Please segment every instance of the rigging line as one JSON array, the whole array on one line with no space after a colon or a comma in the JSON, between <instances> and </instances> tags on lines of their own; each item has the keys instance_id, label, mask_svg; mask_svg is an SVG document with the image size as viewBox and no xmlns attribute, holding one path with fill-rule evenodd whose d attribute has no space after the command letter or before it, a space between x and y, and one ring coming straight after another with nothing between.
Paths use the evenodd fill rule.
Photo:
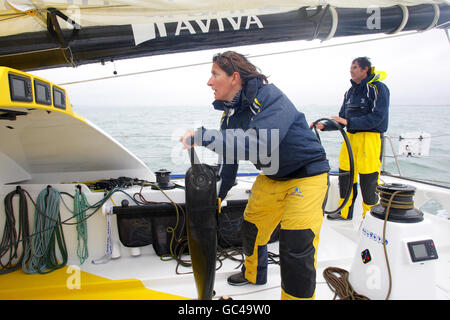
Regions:
<instances>
[{"instance_id":1,"label":"rigging line","mask_svg":"<svg viewBox=\"0 0 450 320\"><path fill-rule=\"evenodd\" d=\"M170 67L155 69L145 71L133 72L132 73L109 76L91 79L75 81L71 82L61 83L59 85L63 86L75 84L91 82L110 79L123 77L132 76L149 73L178 69L197 66L206 65L212 63L209 61L207 62L203 62L185 65Z\"/></svg>"},{"instance_id":2,"label":"rigging line","mask_svg":"<svg viewBox=\"0 0 450 320\"><path fill-rule=\"evenodd\" d=\"M448 22L445 22L441 24L435 26L434 28L440 28L442 27L450 24L450 21L446 21ZM447 28L441 28L444 29L444 30Z\"/></svg>"},{"instance_id":3,"label":"rigging line","mask_svg":"<svg viewBox=\"0 0 450 320\"><path fill-rule=\"evenodd\" d=\"M427 182L440 183L446 184L450 184L450 181L435 180L431 179L427 179L419 177L409 176L411 177L407 177L409 178L418 180Z\"/></svg>"},{"instance_id":4,"label":"rigging line","mask_svg":"<svg viewBox=\"0 0 450 320\"><path fill-rule=\"evenodd\" d=\"M83 7L78 7L77 9L81 11L100 9L108 8L106 9L117 9L115 8L122 9L128 7L132 7L128 5L112 5L110 6L103 6ZM6 21L12 19L26 17L29 15L25 12L17 12L19 13L4 14L0 14L0 18L3 17L8 17L4 19L0 19L0 22ZM68 8L62 9L61 7L60 9L56 8L58 10L62 12L63 11L67 11ZM48 11L45 9L35 9L41 11L39 12L45 11L43 12Z\"/></svg>"},{"instance_id":5,"label":"rigging line","mask_svg":"<svg viewBox=\"0 0 450 320\"><path fill-rule=\"evenodd\" d=\"M10 17L0 19L0 22L5 22L3 21L11 20L17 18L23 17L25 15L19 14L21 15L9 16Z\"/></svg>"},{"instance_id":6,"label":"rigging line","mask_svg":"<svg viewBox=\"0 0 450 320\"><path fill-rule=\"evenodd\" d=\"M263 54L253 55L247 56L250 58L256 58L275 55L284 54L314 50L321 49L330 48L348 45L363 43L388 39L419 34L423 31L413 31L411 32L407 32L399 34L379 37L377 38L361 40L335 44L305 48L289 50Z\"/></svg>"},{"instance_id":7,"label":"rigging line","mask_svg":"<svg viewBox=\"0 0 450 320\"><path fill-rule=\"evenodd\" d=\"M133 6L129 5L121 4L123 5L113 5L97 6L99 5L87 6L79 5L75 4L77 7L77 9L85 11L86 10L106 9L114 9L119 8L117 9L129 8L133 8ZM55 6L56 9L60 11L64 11L71 8L59 8Z\"/></svg>"},{"instance_id":8,"label":"rigging line","mask_svg":"<svg viewBox=\"0 0 450 320\"><path fill-rule=\"evenodd\" d=\"M282 51L263 54L247 55L248 58L256 58L275 55L306 51L329 48L361 43L394 38L417 34L421 33L421 31L415 31L411 32L388 36L371 39L335 44L305 48ZM132 76L156 72L172 70L178 69L198 66L207 65L211 64L211 60L207 62L202 62L178 66L168 67L130 73L111 76L108 76L90 79L60 83L58 85L64 86L83 83L105 80L117 78L122 77Z\"/></svg>"},{"instance_id":9,"label":"rigging line","mask_svg":"<svg viewBox=\"0 0 450 320\"><path fill-rule=\"evenodd\" d=\"M450 136L450 134L443 134L439 135L431 135L430 138L443 137ZM424 138L425 140L425 137Z\"/></svg>"},{"instance_id":10,"label":"rigging line","mask_svg":"<svg viewBox=\"0 0 450 320\"><path fill-rule=\"evenodd\" d=\"M106 9L115 9L117 8L121 9L129 7L134 7L130 5L120 4L122 5L111 5L97 6L99 5L88 6L76 5L78 10L87 10ZM25 11L20 11L18 12L12 13L8 13L0 14L0 17L4 16L21 15L27 15ZM59 7L55 6L54 8L60 11L65 11L71 8L69 7ZM38 8L36 7L32 10L37 10L42 12L46 12L48 8ZM13 9L16 10L17 12L17 9Z\"/></svg>"},{"instance_id":11,"label":"rigging line","mask_svg":"<svg viewBox=\"0 0 450 320\"><path fill-rule=\"evenodd\" d=\"M0 17L6 17L19 15L23 15L25 13L20 12L22 13L8 13L0 14Z\"/></svg>"},{"instance_id":12,"label":"rigging line","mask_svg":"<svg viewBox=\"0 0 450 320\"><path fill-rule=\"evenodd\" d=\"M55 47L53 48L44 49L28 51L26 53L27 54L39 53L44 52L57 50L64 49L68 49L65 47ZM16 53L8 54L3 54L2 57L12 57L22 55L24 54L24 52L20 52Z\"/></svg>"},{"instance_id":13,"label":"rigging line","mask_svg":"<svg viewBox=\"0 0 450 320\"><path fill-rule=\"evenodd\" d=\"M448 133L444 134L430 135L430 137L414 138L416 140L428 139L441 137L445 137L450 136L450 133ZM398 139L400 139L400 136L397 136L385 135L391 138ZM404 137L403 139L405 139ZM410 137L409 139L411 139Z\"/></svg>"}]
</instances>

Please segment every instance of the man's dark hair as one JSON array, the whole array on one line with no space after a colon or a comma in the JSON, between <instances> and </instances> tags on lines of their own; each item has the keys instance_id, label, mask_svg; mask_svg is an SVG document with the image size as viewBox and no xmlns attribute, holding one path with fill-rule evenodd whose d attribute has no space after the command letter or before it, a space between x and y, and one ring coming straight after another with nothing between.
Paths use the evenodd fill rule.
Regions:
<instances>
[{"instance_id":1,"label":"man's dark hair","mask_svg":"<svg viewBox=\"0 0 450 320\"><path fill-rule=\"evenodd\" d=\"M363 69L365 69L367 67L368 67L367 76L370 76L372 72L372 65L370 59L367 57L358 57L353 60L352 63L353 64L356 62L358 62L358 65Z\"/></svg>"}]
</instances>

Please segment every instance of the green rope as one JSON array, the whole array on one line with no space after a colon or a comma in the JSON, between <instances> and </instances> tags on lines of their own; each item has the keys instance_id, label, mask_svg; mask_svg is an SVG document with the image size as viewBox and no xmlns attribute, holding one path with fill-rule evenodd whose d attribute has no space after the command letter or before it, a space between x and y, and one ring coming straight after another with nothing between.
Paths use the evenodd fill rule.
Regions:
<instances>
[{"instance_id":1,"label":"green rope","mask_svg":"<svg viewBox=\"0 0 450 320\"><path fill-rule=\"evenodd\" d=\"M77 188L74 199L74 210L73 214L75 217L77 222L76 225L78 245L77 248L77 254L81 265L89 256L88 250L87 235L86 210L90 207L85 195L80 188Z\"/></svg>"},{"instance_id":2,"label":"green rope","mask_svg":"<svg viewBox=\"0 0 450 320\"><path fill-rule=\"evenodd\" d=\"M22 266L24 272L32 274L35 273L48 273L61 268L66 265L68 256L61 223L59 206L60 202L60 192L49 186L41 191L37 198L34 219L34 237L32 238L31 245L25 254ZM63 261L58 262L56 250L57 244Z\"/></svg>"}]
</instances>

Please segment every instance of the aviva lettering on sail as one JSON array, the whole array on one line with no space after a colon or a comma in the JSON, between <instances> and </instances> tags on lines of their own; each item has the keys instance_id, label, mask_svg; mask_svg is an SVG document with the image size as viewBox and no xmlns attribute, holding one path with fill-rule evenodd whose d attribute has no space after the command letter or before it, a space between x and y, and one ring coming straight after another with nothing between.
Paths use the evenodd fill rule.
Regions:
<instances>
[{"instance_id":1,"label":"aviva lettering on sail","mask_svg":"<svg viewBox=\"0 0 450 320\"><path fill-rule=\"evenodd\" d=\"M247 16L229 17L203 18L187 19L174 22L154 22L146 24L133 24L132 27L135 41L135 45L158 38L178 36L185 34L195 35L196 34L229 31L246 30L253 28L263 29L264 27L260 19L255 15L249 15Z\"/></svg>"}]
</instances>

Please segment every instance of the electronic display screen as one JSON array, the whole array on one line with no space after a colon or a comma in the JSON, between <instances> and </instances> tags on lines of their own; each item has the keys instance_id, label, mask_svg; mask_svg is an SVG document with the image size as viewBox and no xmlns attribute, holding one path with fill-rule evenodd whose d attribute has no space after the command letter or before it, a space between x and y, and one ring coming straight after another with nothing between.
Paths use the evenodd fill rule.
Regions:
<instances>
[{"instance_id":1,"label":"electronic display screen","mask_svg":"<svg viewBox=\"0 0 450 320\"><path fill-rule=\"evenodd\" d=\"M438 259L438 256L436 248L432 239L423 240L406 243L407 244L412 262L420 262L430 260Z\"/></svg>"},{"instance_id":2,"label":"electronic display screen","mask_svg":"<svg viewBox=\"0 0 450 320\"><path fill-rule=\"evenodd\" d=\"M50 85L41 81L37 80L34 80L35 90L35 98L37 103L48 105L52 105L51 104Z\"/></svg>"},{"instance_id":3,"label":"electronic display screen","mask_svg":"<svg viewBox=\"0 0 450 320\"><path fill-rule=\"evenodd\" d=\"M24 98L26 97L25 90L25 81L21 79L12 79L12 89L14 93L17 97L21 97Z\"/></svg>"},{"instance_id":4,"label":"electronic display screen","mask_svg":"<svg viewBox=\"0 0 450 320\"><path fill-rule=\"evenodd\" d=\"M16 101L31 102L33 99L32 94L31 83L31 79L15 74L9 74L9 80L11 99L12 101Z\"/></svg>"},{"instance_id":5,"label":"electronic display screen","mask_svg":"<svg viewBox=\"0 0 450 320\"><path fill-rule=\"evenodd\" d=\"M64 109L66 108L65 93L64 91L55 87L53 87L53 103L55 107L60 109Z\"/></svg>"},{"instance_id":6,"label":"electronic display screen","mask_svg":"<svg viewBox=\"0 0 450 320\"><path fill-rule=\"evenodd\" d=\"M412 245L412 249L414 252L415 257L418 259L426 257L428 257L428 254L426 248L424 244L418 244L416 245Z\"/></svg>"}]
</instances>

